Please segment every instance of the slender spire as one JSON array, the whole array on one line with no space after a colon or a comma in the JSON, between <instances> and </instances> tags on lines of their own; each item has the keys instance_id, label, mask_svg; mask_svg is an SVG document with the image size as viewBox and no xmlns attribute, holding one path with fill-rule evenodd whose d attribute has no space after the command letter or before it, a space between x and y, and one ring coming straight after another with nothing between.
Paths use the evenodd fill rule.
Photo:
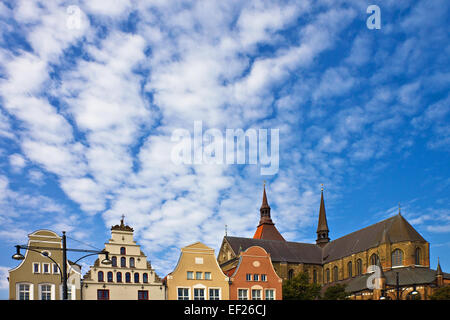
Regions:
<instances>
[{"instance_id":1,"label":"slender spire","mask_svg":"<svg viewBox=\"0 0 450 320\"><path fill-rule=\"evenodd\" d=\"M439 256L438 258L437 273L437 275L443 275L443 273L440 265Z\"/></svg>"},{"instance_id":2,"label":"slender spire","mask_svg":"<svg viewBox=\"0 0 450 320\"><path fill-rule=\"evenodd\" d=\"M273 224L272 219L271 221L270 211L271 209L268 203L267 198L265 186L265 182L264 180L264 184L263 195L262 204L260 210L260 221L259 223L260 225L264 223L269 223Z\"/></svg>"},{"instance_id":3,"label":"slender spire","mask_svg":"<svg viewBox=\"0 0 450 320\"><path fill-rule=\"evenodd\" d=\"M317 230L317 235L316 244L322 246L329 242L329 231L327 223L326 213L324 201L323 190L323 183L321 186L321 199L319 213L319 218Z\"/></svg>"},{"instance_id":4,"label":"slender spire","mask_svg":"<svg viewBox=\"0 0 450 320\"><path fill-rule=\"evenodd\" d=\"M401 215L401 205L399 201L398 206L398 215L402 216Z\"/></svg>"},{"instance_id":5,"label":"slender spire","mask_svg":"<svg viewBox=\"0 0 450 320\"><path fill-rule=\"evenodd\" d=\"M260 220L253 238L257 239L278 240L285 241L282 236L276 228L271 218L271 214L270 213L271 209L268 203L267 198L265 186L265 180L264 184L262 204L260 210Z\"/></svg>"}]
</instances>

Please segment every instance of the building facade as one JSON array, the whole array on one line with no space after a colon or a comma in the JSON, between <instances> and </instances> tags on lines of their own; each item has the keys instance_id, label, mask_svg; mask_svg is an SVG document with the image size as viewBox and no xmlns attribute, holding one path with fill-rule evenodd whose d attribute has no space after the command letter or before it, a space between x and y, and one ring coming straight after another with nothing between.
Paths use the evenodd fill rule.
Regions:
<instances>
[{"instance_id":1,"label":"building facade","mask_svg":"<svg viewBox=\"0 0 450 320\"><path fill-rule=\"evenodd\" d=\"M63 296L62 275L61 271L63 258L62 249L62 237L50 230L38 230L28 235L28 247L41 247L49 249L42 249L26 250L25 257L18 266L9 271L9 300L62 300ZM67 262L68 282L68 299L73 300L79 300L81 297L80 291L81 267L69 261Z\"/></svg>"},{"instance_id":2,"label":"building facade","mask_svg":"<svg viewBox=\"0 0 450 320\"><path fill-rule=\"evenodd\" d=\"M275 273L270 256L263 248L256 246L252 246L239 253L239 261L236 266L228 271L227 274L230 278L230 300L282 300L282 279Z\"/></svg>"},{"instance_id":3,"label":"building facade","mask_svg":"<svg viewBox=\"0 0 450 320\"><path fill-rule=\"evenodd\" d=\"M105 245L105 249L109 254L112 264L106 265L101 262L105 258L105 254L100 254L97 260L84 277L82 283L82 296L84 300L165 300L165 289L160 278L152 267L145 254L141 251L140 247L133 239L133 229L126 224L125 226L123 216L120 225L116 225L111 228L111 238Z\"/></svg>"},{"instance_id":4,"label":"building facade","mask_svg":"<svg viewBox=\"0 0 450 320\"><path fill-rule=\"evenodd\" d=\"M222 271L215 257L214 250L200 242L197 242L181 249L180 257L174 271L168 274L164 280L167 287L167 296L168 300L229 300L229 279Z\"/></svg>"},{"instance_id":5,"label":"building facade","mask_svg":"<svg viewBox=\"0 0 450 320\"><path fill-rule=\"evenodd\" d=\"M253 246L259 246L263 248L270 254L275 270L280 277L286 280L290 279L300 272L306 272L311 282L322 285L324 290L329 286L339 283L346 283L349 297L361 299L375 299L381 296L381 291L392 292L393 281L397 284L397 280L393 280L393 276L399 274L399 286L404 290L419 292L422 299L426 299L439 285L445 285L450 278L449 274L443 272L439 268L435 270L430 269L430 245L408 222L402 215L400 211L394 216L367 227L354 232L332 241L330 239L325 207L324 195L322 187L316 242L315 244L286 241L279 233L270 217L270 208L264 188L262 205L260 211L260 221L253 238L247 238L224 236L217 259L225 272L237 266L239 259L239 252ZM378 295L371 287L367 279L374 273L375 267L370 266L380 266L386 277L385 285L388 289L380 289ZM406 295L400 297L406 299Z\"/></svg>"}]
</instances>

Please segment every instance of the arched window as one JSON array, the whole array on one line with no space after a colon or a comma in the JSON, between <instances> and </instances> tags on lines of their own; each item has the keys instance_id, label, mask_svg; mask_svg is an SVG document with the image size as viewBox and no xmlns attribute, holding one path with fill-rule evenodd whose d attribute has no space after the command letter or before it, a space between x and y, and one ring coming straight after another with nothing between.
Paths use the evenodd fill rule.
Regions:
<instances>
[{"instance_id":1,"label":"arched window","mask_svg":"<svg viewBox=\"0 0 450 320\"><path fill-rule=\"evenodd\" d=\"M143 283L148 283L148 275L149 274L145 273L143 275Z\"/></svg>"},{"instance_id":2,"label":"arched window","mask_svg":"<svg viewBox=\"0 0 450 320\"><path fill-rule=\"evenodd\" d=\"M326 270L326 283L329 283L330 281L330 270L328 267Z\"/></svg>"},{"instance_id":3,"label":"arched window","mask_svg":"<svg viewBox=\"0 0 450 320\"><path fill-rule=\"evenodd\" d=\"M130 263L130 267L135 267L135 259L132 257L131 256L129 263Z\"/></svg>"},{"instance_id":4,"label":"arched window","mask_svg":"<svg viewBox=\"0 0 450 320\"><path fill-rule=\"evenodd\" d=\"M317 284L317 270L314 269L313 272L313 283L316 284Z\"/></svg>"},{"instance_id":5,"label":"arched window","mask_svg":"<svg viewBox=\"0 0 450 320\"><path fill-rule=\"evenodd\" d=\"M352 276L352 263L350 260L347 265L348 273L348 277L351 278Z\"/></svg>"},{"instance_id":6,"label":"arched window","mask_svg":"<svg viewBox=\"0 0 450 320\"><path fill-rule=\"evenodd\" d=\"M360 259L358 259L356 263L356 275L358 276L362 274L362 260Z\"/></svg>"},{"instance_id":7,"label":"arched window","mask_svg":"<svg viewBox=\"0 0 450 320\"><path fill-rule=\"evenodd\" d=\"M117 258L118 257L114 256L111 258L112 262L112 267L117 267Z\"/></svg>"},{"instance_id":8,"label":"arched window","mask_svg":"<svg viewBox=\"0 0 450 320\"><path fill-rule=\"evenodd\" d=\"M421 265L422 256L421 251L421 250L418 246L415 250L415 265Z\"/></svg>"},{"instance_id":9,"label":"arched window","mask_svg":"<svg viewBox=\"0 0 450 320\"><path fill-rule=\"evenodd\" d=\"M113 282L113 274L111 271L107 273L107 281L109 282Z\"/></svg>"},{"instance_id":10,"label":"arched window","mask_svg":"<svg viewBox=\"0 0 450 320\"><path fill-rule=\"evenodd\" d=\"M98 282L103 282L104 280L104 273L101 271L99 271L98 274Z\"/></svg>"},{"instance_id":11,"label":"arched window","mask_svg":"<svg viewBox=\"0 0 450 320\"><path fill-rule=\"evenodd\" d=\"M333 281L336 282L337 282L339 278L338 273L338 268L339 267L335 266L333 268Z\"/></svg>"},{"instance_id":12,"label":"arched window","mask_svg":"<svg viewBox=\"0 0 450 320\"><path fill-rule=\"evenodd\" d=\"M393 267L398 266L402 266L403 264L403 252L399 249L395 249L392 253L392 265Z\"/></svg>"},{"instance_id":13,"label":"arched window","mask_svg":"<svg viewBox=\"0 0 450 320\"><path fill-rule=\"evenodd\" d=\"M121 272L117 272L116 277L118 283L121 283L122 281L122 273Z\"/></svg>"},{"instance_id":14,"label":"arched window","mask_svg":"<svg viewBox=\"0 0 450 320\"><path fill-rule=\"evenodd\" d=\"M370 264L373 265L377 266L379 262L379 258L377 254L372 254L370 258Z\"/></svg>"},{"instance_id":15,"label":"arched window","mask_svg":"<svg viewBox=\"0 0 450 320\"><path fill-rule=\"evenodd\" d=\"M125 281L126 283L130 283L131 281L131 275L128 271L125 275Z\"/></svg>"},{"instance_id":16,"label":"arched window","mask_svg":"<svg viewBox=\"0 0 450 320\"><path fill-rule=\"evenodd\" d=\"M125 257L121 257L121 267L126 267L126 258Z\"/></svg>"},{"instance_id":17,"label":"arched window","mask_svg":"<svg viewBox=\"0 0 450 320\"><path fill-rule=\"evenodd\" d=\"M292 269L291 268L288 272L288 279L291 280L294 276L294 270Z\"/></svg>"},{"instance_id":18,"label":"arched window","mask_svg":"<svg viewBox=\"0 0 450 320\"><path fill-rule=\"evenodd\" d=\"M139 273L134 273L134 281L135 283L139 283Z\"/></svg>"},{"instance_id":19,"label":"arched window","mask_svg":"<svg viewBox=\"0 0 450 320\"><path fill-rule=\"evenodd\" d=\"M120 250L120 254L122 255L126 255L126 248L125 247L121 247Z\"/></svg>"}]
</instances>

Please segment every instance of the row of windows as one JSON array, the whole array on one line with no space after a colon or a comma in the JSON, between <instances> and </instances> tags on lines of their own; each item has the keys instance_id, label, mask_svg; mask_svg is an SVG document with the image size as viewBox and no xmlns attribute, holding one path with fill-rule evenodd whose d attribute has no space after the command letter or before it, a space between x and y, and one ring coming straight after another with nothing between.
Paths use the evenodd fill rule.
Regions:
<instances>
[{"instance_id":1,"label":"row of windows","mask_svg":"<svg viewBox=\"0 0 450 320\"><path fill-rule=\"evenodd\" d=\"M212 280L211 276L211 272L202 272L198 271L196 272L195 273L195 280ZM194 272L192 271L187 271L187 279L190 280L194 280Z\"/></svg>"},{"instance_id":2,"label":"row of windows","mask_svg":"<svg viewBox=\"0 0 450 320\"><path fill-rule=\"evenodd\" d=\"M196 300L206 300L207 298L205 294L207 292L205 288L194 288L193 293L193 299ZM180 300L190 300L190 289L188 288L178 288L177 293L177 299ZM221 296L221 290L218 288L209 288L208 293L208 300L220 300Z\"/></svg>"},{"instance_id":3,"label":"row of windows","mask_svg":"<svg viewBox=\"0 0 450 320\"><path fill-rule=\"evenodd\" d=\"M25 283L17 283L17 291L16 295L18 300L34 300L33 291L33 284ZM55 285L53 284L44 283L38 285L38 292L40 300L55 300ZM68 300L72 300L72 286L69 285L67 288L68 290ZM61 295L60 299L62 299L62 285L60 285L60 295Z\"/></svg>"},{"instance_id":4,"label":"row of windows","mask_svg":"<svg viewBox=\"0 0 450 320\"><path fill-rule=\"evenodd\" d=\"M54 274L58 274L60 273L57 264L53 263L52 264L48 263L44 263L34 262L32 264L32 272L35 273Z\"/></svg>"},{"instance_id":5,"label":"row of windows","mask_svg":"<svg viewBox=\"0 0 450 320\"><path fill-rule=\"evenodd\" d=\"M246 281L259 281L266 282L267 280L267 275L265 274L246 274Z\"/></svg>"},{"instance_id":6,"label":"row of windows","mask_svg":"<svg viewBox=\"0 0 450 320\"><path fill-rule=\"evenodd\" d=\"M124 267L125 268L127 267L127 261L126 257L121 257L120 260L120 267ZM135 259L134 257L130 257L129 259L129 263L128 265L130 268L134 268L135 266ZM112 263L112 267L117 267L118 265L117 263L118 261L116 256L112 256L111 259Z\"/></svg>"},{"instance_id":7,"label":"row of windows","mask_svg":"<svg viewBox=\"0 0 450 320\"><path fill-rule=\"evenodd\" d=\"M238 300L249 300L249 289L238 289ZM262 300L262 290L260 289L252 289L251 292L251 300ZM273 289L265 289L264 292L264 299L267 300L275 300L275 290Z\"/></svg>"},{"instance_id":8,"label":"row of windows","mask_svg":"<svg viewBox=\"0 0 450 320\"><path fill-rule=\"evenodd\" d=\"M105 289L101 289L97 290L97 299L100 300L110 300L110 295L109 290ZM149 297L148 290L138 290L138 300L149 300Z\"/></svg>"},{"instance_id":9,"label":"row of windows","mask_svg":"<svg viewBox=\"0 0 450 320\"><path fill-rule=\"evenodd\" d=\"M131 283L131 273L126 271L125 275L125 279L123 279L122 274L122 272L116 272L116 282L119 283L125 282L126 283ZM108 273L107 271L107 277L106 281L109 282L114 282L114 276L113 272L109 271ZM98 282L104 282L105 280L103 271L99 271L98 274ZM134 283L139 283L140 281L140 274L138 273L133 273ZM142 282L144 283L148 283L148 274L143 272L142 277Z\"/></svg>"}]
</instances>

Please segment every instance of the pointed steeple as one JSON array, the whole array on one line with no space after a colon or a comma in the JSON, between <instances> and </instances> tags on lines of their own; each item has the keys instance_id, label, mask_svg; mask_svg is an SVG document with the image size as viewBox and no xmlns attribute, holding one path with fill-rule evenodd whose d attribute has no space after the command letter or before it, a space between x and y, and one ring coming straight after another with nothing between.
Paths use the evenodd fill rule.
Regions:
<instances>
[{"instance_id":1,"label":"pointed steeple","mask_svg":"<svg viewBox=\"0 0 450 320\"><path fill-rule=\"evenodd\" d=\"M438 258L437 273L437 275L443 275L443 273L440 265L439 256Z\"/></svg>"},{"instance_id":2,"label":"pointed steeple","mask_svg":"<svg viewBox=\"0 0 450 320\"><path fill-rule=\"evenodd\" d=\"M253 237L255 239L278 240L286 241L285 240L276 228L271 218L271 214L270 213L271 209L268 203L266 193L265 184L264 182L263 197L262 204L260 210L260 220L255 233Z\"/></svg>"},{"instance_id":3,"label":"pointed steeple","mask_svg":"<svg viewBox=\"0 0 450 320\"><path fill-rule=\"evenodd\" d=\"M320 246L324 246L325 244L329 242L330 238L329 237L329 231L327 223L326 213L324 201L323 190L323 185L322 183L321 192L321 199L319 213L319 218L317 230L316 232L317 234L316 244Z\"/></svg>"}]
</instances>

